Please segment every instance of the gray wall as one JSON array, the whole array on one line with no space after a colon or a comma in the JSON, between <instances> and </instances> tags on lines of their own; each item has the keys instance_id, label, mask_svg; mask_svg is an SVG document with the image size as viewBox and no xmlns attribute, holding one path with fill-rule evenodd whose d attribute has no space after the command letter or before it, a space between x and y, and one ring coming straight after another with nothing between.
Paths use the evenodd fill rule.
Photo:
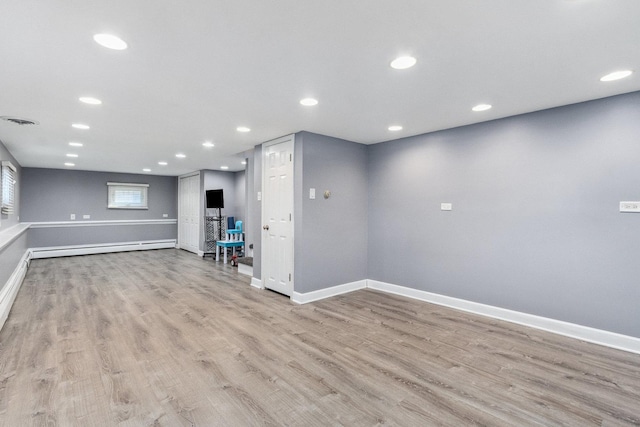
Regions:
<instances>
[{"instance_id":1,"label":"gray wall","mask_svg":"<svg viewBox=\"0 0 640 427\"><path fill-rule=\"evenodd\" d=\"M27 233L24 233L10 244L0 251L0 289L3 287L17 266L21 258L28 248L27 243ZM10 161L17 169L17 179L18 183L15 188L16 198L16 204L14 213L10 215L1 214L0 219L0 233L19 223L22 180L22 169L17 161L9 152L0 140L0 161Z\"/></svg>"},{"instance_id":2,"label":"gray wall","mask_svg":"<svg viewBox=\"0 0 640 427\"><path fill-rule=\"evenodd\" d=\"M253 181L253 187L248 196L248 204L249 228L251 233L252 239L250 243L254 243L253 277L261 280L261 249L262 227L262 219L261 215L262 203L258 198L258 193L262 193L262 146L256 146L253 153L253 158L249 159L248 168L252 169Z\"/></svg>"},{"instance_id":3,"label":"gray wall","mask_svg":"<svg viewBox=\"0 0 640 427\"><path fill-rule=\"evenodd\" d=\"M296 133L295 148L294 212L295 242L295 292L304 293L368 278L367 276L367 147L361 144L306 132ZM309 197L309 188L316 188L316 197L313 201ZM331 197L324 200L323 193L326 189L331 191Z\"/></svg>"},{"instance_id":4,"label":"gray wall","mask_svg":"<svg viewBox=\"0 0 640 427\"><path fill-rule=\"evenodd\" d=\"M83 215L90 215L90 220L130 220L163 219L163 214L167 214L169 219L177 219L177 177L66 170L31 168L23 168L21 218L22 222L47 222L70 221L70 214L76 214L76 221L83 221ZM127 225L126 226L66 227L29 230L29 246L35 247L118 242L177 238L177 225ZM145 183L149 185L148 194L149 210L107 209L107 182Z\"/></svg>"},{"instance_id":5,"label":"gray wall","mask_svg":"<svg viewBox=\"0 0 640 427\"><path fill-rule=\"evenodd\" d=\"M640 199L640 96L639 92L380 144L369 147L369 207L368 278L634 336L640 337L638 306L640 299L640 214L619 213L619 201ZM453 212L440 211L440 202L453 202Z\"/></svg>"},{"instance_id":6,"label":"gray wall","mask_svg":"<svg viewBox=\"0 0 640 427\"><path fill-rule=\"evenodd\" d=\"M240 171L233 173L235 190L234 199L235 205L234 207L236 220L241 220L245 223L247 218L246 203L246 175L245 171Z\"/></svg>"}]
</instances>

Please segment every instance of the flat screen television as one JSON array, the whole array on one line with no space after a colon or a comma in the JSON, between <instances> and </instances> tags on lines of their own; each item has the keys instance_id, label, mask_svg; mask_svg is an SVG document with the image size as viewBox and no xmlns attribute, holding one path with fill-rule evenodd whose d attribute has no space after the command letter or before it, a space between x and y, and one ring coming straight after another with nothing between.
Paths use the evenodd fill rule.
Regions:
<instances>
[{"instance_id":1,"label":"flat screen television","mask_svg":"<svg viewBox=\"0 0 640 427\"><path fill-rule=\"evenodd\" d=\"M206 206L208 209L217 208L224 208L224 204L223 189L217 189L213 190L206 190Z\"/></svg>"}]
</instances>

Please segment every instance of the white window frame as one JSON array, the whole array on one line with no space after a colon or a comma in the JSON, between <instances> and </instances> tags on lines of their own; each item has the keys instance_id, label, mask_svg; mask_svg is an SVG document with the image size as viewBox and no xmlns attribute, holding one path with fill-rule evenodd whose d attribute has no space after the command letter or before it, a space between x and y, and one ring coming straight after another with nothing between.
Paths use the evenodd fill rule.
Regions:
<instances>
[{"instance_id":1,"label":"white window frame","mask_svg":"<svg viewBox=\"0 0 640 427\"><path fill-rule=\"evenodd\" d=\"M17 171L14 165L8 161L2 161L1 166L1 192L2 190L0 213L9 215L14 213L16 193L15 192L15 187L17 183Z\"/></svg>"},{"instance_id":2,"label":"white window frame","mask_svg":"<svg viewBox=\"0 0 640 427\"><path fill-rule=\"evenodd\" d=\"M149 184L129 183L107 182L108 190L108 209L139 209L141 210L148 209L148 190ZM130 196L134 196L130 200L126 200L126 193L130 193ZM118 193L125 193L120 195L121 197L119 201L117 197ZM137 194L139 197L139 201L131 200L136 198Z\"/></svg>"}]
</instances>

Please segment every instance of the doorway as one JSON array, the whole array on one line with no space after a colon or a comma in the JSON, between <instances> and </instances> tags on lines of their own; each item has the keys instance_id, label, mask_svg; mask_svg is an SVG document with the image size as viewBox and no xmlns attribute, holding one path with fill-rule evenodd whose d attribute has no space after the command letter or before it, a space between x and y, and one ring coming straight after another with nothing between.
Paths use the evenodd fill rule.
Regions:
<instances>
[{"instance_id":1,"label":"doorway","mask_svg":"<svg viewBox=\"0 0 640 427\"><path fill-rule=\"evenodd\" d=\"M293 277L294 259L294 250L293 204L294 196L293 166L294 134L263 144L262 211L262 278L263 286L288 296L292 295L294 287Z\"/></svg>"}]
</instances>

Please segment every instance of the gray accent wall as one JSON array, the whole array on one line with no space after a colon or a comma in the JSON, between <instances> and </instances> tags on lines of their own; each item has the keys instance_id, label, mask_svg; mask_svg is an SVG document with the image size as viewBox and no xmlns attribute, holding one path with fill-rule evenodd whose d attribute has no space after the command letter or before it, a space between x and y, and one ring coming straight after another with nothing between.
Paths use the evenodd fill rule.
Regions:
<instances>
[{"instance_id":1,"label":"gray accent wall","mask_svg":"<svg viewBox=\"0 0 640 427\"><path fill-rule=\"evenodd\" d=\"M628 94L369 146L368 278L380 281L639 337L640 265L640 214L619 213L619 201L640 201L640 92ZM441 203L452 203L453 211L440 211Z\"/></svg>"},{"instance_id":2,"label":"gray accent wall","mask_svg":"<svg viewBox=\"0 0 640 427\"><path fill-rule=\"evenodd\" d=\"M294 245L295 249L294 262L294 290L300 294L367 279L367 146L353 142L307 132L302 132L295 135L294 223L295 233ZM313 201L309 197L309 188L316 188L316 197ZM323 196L324 190L329 190L332 194L327 200Z\"/></svg>"},{"instance_id":3,"label":"gray accent wall","mask_svg":"<svg viewBox=\"0 0 640 427\"><path fill-rule=\"evenodd\" d=\"M254 247L253 254L253 277L261 280L261 262L262 216L262 202L258 198L258 194L262 192L262 146L259 145L254 148L253 157L249 159L248 170L252 171L248 176L253 174L253 185L248 196L248 208L249 224L248 228L252 237L250 241L248 239L247 244L253 243Z\"/></svg>"},{"instance_id":4,"label":"gray accent wall","mask_svg":"<svg viewBox=\"0 0 640 427\"><path fill-rule=\"evenodd\" d=\"M76 214L76 221L177 219L177 177L67 170L32 168L23 168L21 218L22 222L49 222L70 221L70 214ZM83 227L33 228L29 230L29 247L38 247L106 243L177 238L177 224L167 225L134 225ZM140 183L149 184L148 198L149 210L116 209L107 209L107 182ZM83 219L83 215L90 215L90 219Z\"/></svg>"}]
</instances>

